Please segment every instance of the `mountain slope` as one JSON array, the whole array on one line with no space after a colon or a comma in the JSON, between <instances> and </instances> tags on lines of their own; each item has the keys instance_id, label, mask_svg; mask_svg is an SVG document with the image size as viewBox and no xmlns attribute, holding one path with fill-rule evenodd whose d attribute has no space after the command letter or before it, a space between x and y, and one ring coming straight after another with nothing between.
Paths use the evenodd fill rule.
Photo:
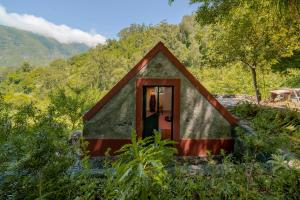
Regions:
<instances>
[{"instance_id":1,"label":"mountain slope","mask_svg":"<svg viewBox=\"0 0 300 200\"><path fill-rule=\"evenodd\" d=\"M88 50L87 46L83 44L63 44L53 39L49 38L29 32L20 30L13 28L5 26L0 25L0 66L15 66L25 61L27 61L34 65L46 64L55 59L62 58L66 58L82 52Z\"/></svg>"}]
</instances>

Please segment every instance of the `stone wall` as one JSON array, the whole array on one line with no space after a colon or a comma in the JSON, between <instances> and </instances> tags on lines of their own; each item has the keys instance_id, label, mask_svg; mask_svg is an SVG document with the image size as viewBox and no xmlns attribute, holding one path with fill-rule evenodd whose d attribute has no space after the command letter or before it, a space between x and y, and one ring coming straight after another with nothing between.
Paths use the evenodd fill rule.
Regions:
<instances>
[{"instance_id":1,"label":"stone wall","mask_svg":"<svg viewBox=\"0 0 300 200\"><path fill-rule=\"evenodd\" d=\"M221 138L231 138L231 126L227 120L209 103L206 100L183 74L161 53L159 53L147 64L149 65L145 67L121 89L119 93L114 96L92 119L85 123L84 128L84 136L88 138L119 139L129 139L131 130L135 128L135 83L138 78L181 78L180 123L180 134L181 138L189 139L195 139L206 138L210 139Z\"/></svg>"}]
</instances>

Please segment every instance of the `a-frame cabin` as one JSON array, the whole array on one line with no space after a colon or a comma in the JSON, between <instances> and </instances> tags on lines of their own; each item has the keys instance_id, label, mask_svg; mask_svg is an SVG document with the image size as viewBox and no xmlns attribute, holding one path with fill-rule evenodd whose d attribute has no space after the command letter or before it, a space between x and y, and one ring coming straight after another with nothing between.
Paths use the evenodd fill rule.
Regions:
<instances>
[{"instance_id":1,"label":"a-frame cabin","mask_svg":"<svg viewBox=\"0 0 300 200\"><path fill-rule=\"evenodd\" d=\"M171 139L176 141L179 155L186 156L205 156L208 150L213 154L218 154L221 150L230 151L233 149L234 141L232 135L232 131L238 120L232 116L204 87L160 41L156 46L147 53L138 64L134 67L93 107L84 115L84 127L83 134L86 140L89 141L89 149L91 156L103 156L108 147L113 151L118 150L121 146L130 142L130 137L132 129L136 129L138 137L145 137L151 135L154 129L159 130L163 138Z\"/></svg>"}]
</instances>

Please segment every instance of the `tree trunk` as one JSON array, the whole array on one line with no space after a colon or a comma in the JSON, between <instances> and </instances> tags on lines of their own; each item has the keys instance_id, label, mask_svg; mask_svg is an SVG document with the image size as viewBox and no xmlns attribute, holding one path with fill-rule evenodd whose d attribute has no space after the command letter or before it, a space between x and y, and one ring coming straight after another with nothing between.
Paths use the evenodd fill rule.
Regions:
<instances>
[{"instance_id":1,"label":"tree trunk","mask_svg":"<svg viewBox=\"0 0 300 200\"><path fill-rule=\"evenodd\" d=\"M256 68L250 67L252 75L254 90L255 88L256 99L258 104L260 103L261 99L261 94L257 83L257 79Z\"/></svg>"}]
</instances>

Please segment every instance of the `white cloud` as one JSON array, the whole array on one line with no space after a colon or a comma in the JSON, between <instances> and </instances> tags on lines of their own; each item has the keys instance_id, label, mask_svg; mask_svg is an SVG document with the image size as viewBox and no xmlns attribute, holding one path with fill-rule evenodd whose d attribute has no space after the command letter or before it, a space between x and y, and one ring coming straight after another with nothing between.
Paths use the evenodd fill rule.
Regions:
<instances>
[{"instance_id":1,"label":"white cloud","mask_svg":"<svg viewBox=\"0 0 300 200\"><path fill-rule=\"evenodd\" d=\"M57 25L46 20L40 17L37 17L33 15L25 14L11 13L7 13L6 9L0 4L0 24L7 26L15 27L15 28L28 31L48 37L53 38L62 43L82 43L87 45L91 47L98 45L96 44L101 44L105 43L106 38L101 35L95 33L94 31L90 33L82 31L78 29L74 29L69 27L65 25Z\"/></svg>"}]
</instances>

